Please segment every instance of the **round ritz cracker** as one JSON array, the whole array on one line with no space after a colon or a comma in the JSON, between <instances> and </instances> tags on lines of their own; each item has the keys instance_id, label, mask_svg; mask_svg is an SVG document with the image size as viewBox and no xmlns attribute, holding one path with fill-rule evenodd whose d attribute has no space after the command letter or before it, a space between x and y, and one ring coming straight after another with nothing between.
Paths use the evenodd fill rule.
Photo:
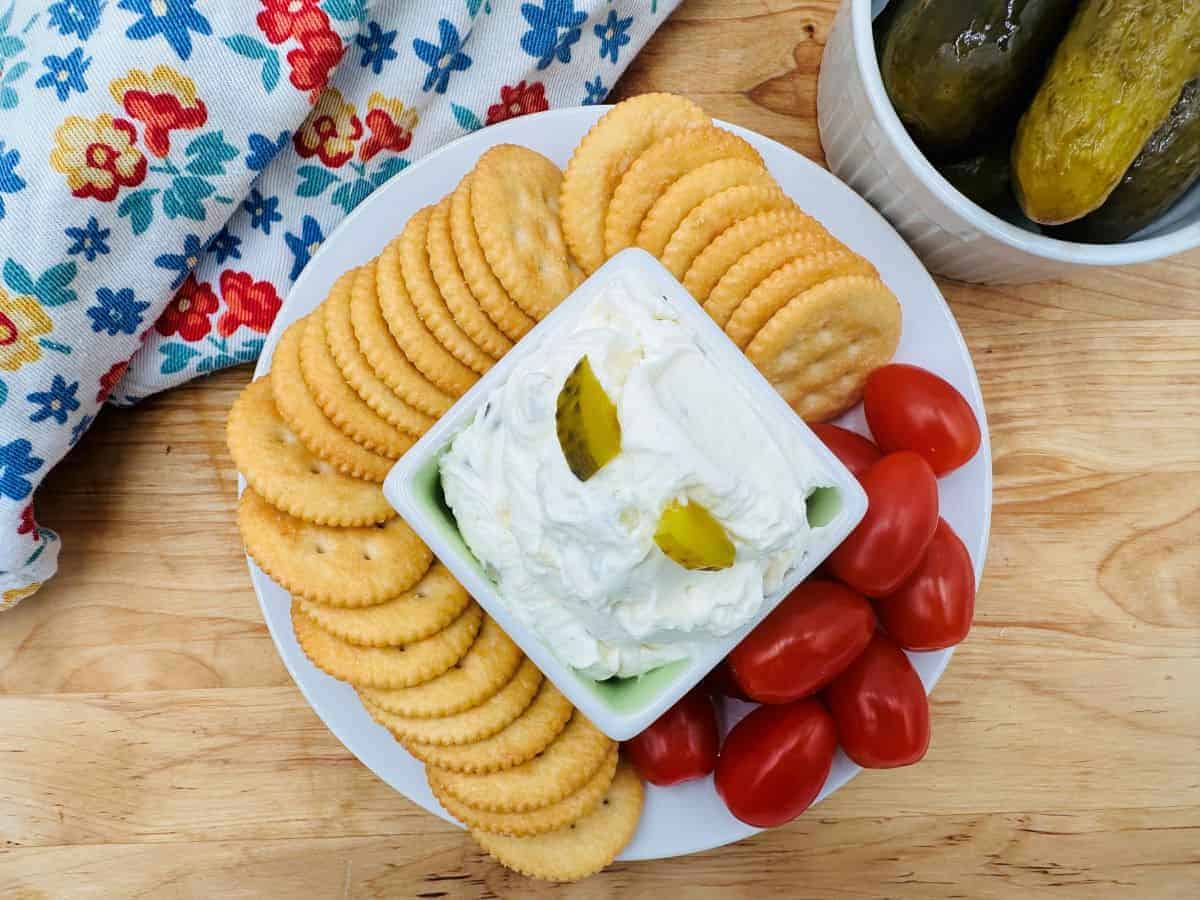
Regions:
<instances>
[{"instance_id":1,"label":"round ritz cracker","mask_svg":"<svg viewBox=\"0 0 1200 900\"><path fill-rule=\"evenodd\" d=\"M434 560L416 581L385 595L383 600L364 608L352 608L348 604L323 600L311 601L301 597L300 608L321 627L343 640L362 646L396 646L421 640L443 630L463 612L471 599L466 590L441 563ZM341 574L356 583L360 577L361 567ZM403 558L403 566L416 567L417 561ZM369 557L364 554L363 562L379 559L374 552ZM402 583L408 578L396 579Z\"/></svg>"},{"instance_id":2,"label":"round ritz cracker","mask_svg":"<svg viewBox=\"0 0 1200 900\"><path fill-rule=\"evenodd\" d=\"M748 142L726 130L712 125L703 125L670 135L652 144L634 160L622 177L613 192L605 220L605 252L609 257L635 244L640 226L659 197L680 178L707 164L726 159L743 159L764 168L761 156Z\"/></svg>"},{"instance_id":3,"label":"round ritz cracker","mask_svg":"<svg viewBox=\"0 0 1200 900\"><path fill-rule=\"evenodd\" d=\"M814 230L789 231L755 246L730 265L712 288L703 304L704 308L718 325L725 326L736 309L751 291L773 272L799 257L827 250L844 249L842 245ZM747 219L725 231L710 247L722 242L726 236L739 230ZM788 211L778 211L782 215Z\"/></svg>"},{"instance_id":4,"label":"round ritz cracker","mask_svg":"<svg viewBox=\"0 0 1200 900\"><path fill-rule=\"evenodd\" d=\"M677 278L681 278L699 253L725 230L741 220L762 212L793 207L794 203L777 185L746 184L728 188L713 195L693 209L683 220L671 236L660 256L660 260Z\"/></svg>"},{"instance_id":5,"label":"round ritz cracker","mask_svg":"<svg viewBox=\"0 0 1200 900\"><path fill-rule=\"evenodd\" d=\"M712 290L726 272L746 254L768 241L794 232L798 237L808 237L808 243L820 244L819 235L828 235L818 222L795 207L769 211L742 220L724 231L700 253L688 268L682 283L695 299L702 304L707 301ZM828 236L831 245L836 246L834 239Z\"/></svg>"},{"instance_id":6,"label":"round ritz cracker","mask_svg":"<svg viewBox=\"0 0 1200 900\"><path fill-rule=\"evenodd\" d=\"M528 812L514 813L500 813L477 810L459 801L445 792L439 793L439 782L430 780L430 786L441 805L457 819L472 830L518 837L535 835L566 827L589 813L602 801L614 778L619 760L619 751L614 747L593 777L578 790L557 802Z\"/></svg>"},{"instance_id":7,"label":"round ritz cracker","mask_svg":"<svg viewBox=\"0 0 1200 900\"><path fill-rule=\"evenodd\" d=\"M429 223L435 211L435 206L426 206L412 216L401 233L398 245L401 273L416 312L427 329L454 358L478 374L485 374L494 363L494 359L475 345L468 335L459 327L445 301L432 272L428 248Z\"/></svg>"},{"instance_id":8,"label":"round ritz cracker","mask_svg":"<svg viewBox=\"0 0 1200 900\"><path fill-rule=\"evenodd\" d=\"M361 398L344 378L329 347L325 325L324 303L307 321L300 344L300 368L306 386L322 412L340 431L365 448L393 460L399 458L415 442L412 436L397 429L378 414ZM335 283L334 292L348 293L354 274L353 269Z\"/></svg>"},{"instance_id":9,"label":"round ritz cracker","mask_svg":"<svg viewBox=\"0 0 1200 900\"><path fill-rule=\"evenodd\" d=\"M417 685L390 690L365 689L360 693L364 700L387 712L402 716L435 717L450 715L472 708L493 695L512 678L523 657L519 648L495 621L486 615L475 640L460 660L438 677Z\"/></svg>"},{"instance_id":10,"label":"round ritz cracker","mask_svg":"<svg viewBox=\"0 0 1200 900\"><path fill-rule=\"evenodd\" d=\"M711 197L729 188L745 185L754 185L766 188L774 187L776 183L759 161L737 157L715 160L685 174L668 187L651 207L640 225L636 238L637 246L656 256L661 256L672 236L690 212Z\"/></svg>"},{"instance_id":11,"label":"round ritz cracker","mask_svg":"<svg viewBox=\"0 0 1200 900\"><path fill-rule=\"evenodd\" d=\"M901 331L901 308L896 298L878 277L854 275L833 278L789 300L752 339L745 352L749 359L806 422L821 422L840 414L860 400L868 374L891 359L899 343Z\"/></svg>"},{"instance_id":12,"label":"round ritz cracker","mask_svg":"<svg viewBox=\"0 0 1200 900\"><path fill-rule=\"evenodd\" d=\"M351 299L351 324L362 353L377 376L406 403L428 419L429 425L453 405L455 399L432 384L420 373L400 348L388 327L380 305L378 289L378 258L370 266L375 280L356 279Z\"/></svg>"},{"instance_id":13,"label":"round ritz cracker","mask_svg":"<svg viewBox=\"0 0 1200 900\"><path fill-rule=\"evenodd\" d=\"M409 741L402 742L408 752L427 765L441 770L463 773L489 773L511 768L532 759L547 748L565 728L573 713L573 706L548 680L544 680L537 696L525 712L502 730L478 742L462 745L446 746Z\"/></svg>"},{"instance_id":14,"label":"round ritz cracker","mask_svg":"<svg viewBox=\"0 0 1200 900\"><path fill-rule=\"evenodd\" d=\"M402 399L377 375L362 351L354 332L351 314L353 294L364 284L374 291L376 261L372 261L357 269L351 292L332 294L321 307L324 313L324 328L330 351L344 379L365 403L389 424L414 437L420 437L434 422L433 418L419 411Z\"/></svg>"},{"instance_id":15,"label":"round ritz cracker","mask_svg":"<svg viewBox=\"0 0 1200 900\"><path fill-rule=\"evenodd\" d=\"M439 342L422 321L410 295L401 264L401 241L404 236L403 232L386 246L378 261L376 287L381 311L389 329L397 344L417 371L445 395L456 400L478 380L479 374L464 364Z\"/></svg>"},{"instance_id":16,"label":"round ritz cracker","mask_svg":"<svg viewBox=\"0 0 1200 900\"><path fill-rule=\"evenodd\" d=\"M312 663L328 674L358 687L396 688L416 685L436 677L451 668L466 652L478 632L482 619L482 610L475 604L471 603L458 618L443 630L423 640L396 647L364 647L347 642L327 632L302 611L298 601L293 601L291 612L293 627L298 644Z\"/></svg>"},{"instance_id":17,"label":"round ritz cracker","mask_svg":"<svg viewBox=\"0 0 1200 900\"><path fill-rule=\"evenodd\" d=\"M247 385L236 400L228 416L226 431L227 443L235 466L253 490L272 506L307 522L335 526L361 526L385 522L397 516L377 484L345 475L311 452L284 421L276 408L270 377L262 377Z\"/></svg>"},{"instance_id":18,"label":"round ritz cracker","mask_svg":"<svg viewBox=\"0 0 1200 900\"><path fill-rule=\"evenodd\" d=\"M468 172L451 196L449 224L456 259L471 293L479 305L505 336L516 343L536 324L536 320L528 316L512 299L491 270L479 242L472 216L470 194L472 175Z\"/></svg>"},{"instance_id":19,"label":"round ritz cracker","mask_svg":"<svg viewBox=\"0 0 1200 900\"><path fill-rule=\"evenodd\" d=\"M291 324L280 338L272 360L270 382L279 414L305 445L315 454L349 476L382 483L393 465L394 460L361 446L337 428L324 414L312 396L302 376L299 349L309 318L304 317Z\"/></svg>"},{"instance_id":20,"label":"round ritz cracker","mask_svg":"<svg viewBox=\"0 0 1200 900\"><path fill-rule=\"evenodd\" d=\"M472 835L485 851L504 866L531 877L560 882L576 881L599 872L611 863L632 838L639 822L644 800L644 785L629 763L621 762L607 791L589 813L562 828L532 836L517 837L490 833L482 830L473 830Z\"/></svg>"},{"instance_id":21,"label":"round ritz cracker","mask_svg":"<svg viewBox=\"0 0 1200 900\"><path fill-rule=\"evenodd\" d=\"M606 259L605 232L608 209L615 189L630 166L650 145L672 134L691 127L711 125L711 119L698 105L683 97L665 93L648 93L631 98L616 105L602 116L575 148L563 177L560 203L564 236L572 254L586 273L594 272Z\"/></svg>"},{"instance_id":22,"label":"round ritz cracker","mask_svg":"<svg viewBox=\"0 0 1200 900\"><path fill-rule=\"evenodd\" d=\"M775 271L757 285L737 307L725 327L726 334L743 350L766 322L794 296L831 278L841 275L858 275L873 276L877 274L873 266L860 256L848 250L831 250L798 257Z\"/></svg>"},{"instance_id":23,"label":"round ritz cracker","mask_svg":"<svg viewBox=\"0 0 1200 900\"><path fill-rule=\"evenodd\" d=\"M395 715L373 704L360 692L365 707L374 720L386 728L399 740L450 746L480 741L500 731L524 712L537 694L543 679L540 672L532 661L525 657L511 680L492 696L484 700L478 705L455 714L431 718Z\"/></svg>"},{"instance_id":24,"label":"round ritz cracker","mask_svg":"<svg viewBox=\"0 0 1200 900\"><path fill-rule=\"evenodd\" d=\"M379 604L414 587L429 568L433 553L400 517L378 525L346 527L313 524L294 517L271 506L250 487L238 499L237 522L247 551L263 571L290 593L311 603L350 608Z\"/></svg>"},{"instance_id":25,"label":"round ritz cracker","mask_svg":"<svg viewBox=\"0 0 1200 900\"><path fill-rule=\"evenodd\" d=\"M429 779L438 778L441 788L462 802L478 809L496 812L524 812L554 803L582 787L600 766L615 744L601 732L580 712L576 711L564 729L539 755L519 765L496 772L477 774L460 773L432 767L426 772Z\"/></svg>"},{"instance_id":26,"label":"round ritz cracker","mask_svg":"<svg viewBox=\"0 0 1200 900\"><path fill-rule=\"evenodd\" d=\"M538 320L542 319L583 281L583 274L570 255L563 237L559 215L559 196L563 175L556 165L541 154L522 146L501 143L483 154L472 173L470 195L472 218L480 245L493 272L507 293L525 313Z\"/></svg>"},{"instance_id":27,"label":"round ritz cracker","mask_svg":"<svg viewBox=\"0 0 1200 900\"><path fill-rule=\"evenodd\" d=\"M428 258L434 280L455 322L473 343L492 359L499 360L514 345L507 335L493 323L473 294L465 279L457 258L451 234L450 215L453 195L448 195L434 207L428 226L427 243Z\"/></svg>"}]
</instances>

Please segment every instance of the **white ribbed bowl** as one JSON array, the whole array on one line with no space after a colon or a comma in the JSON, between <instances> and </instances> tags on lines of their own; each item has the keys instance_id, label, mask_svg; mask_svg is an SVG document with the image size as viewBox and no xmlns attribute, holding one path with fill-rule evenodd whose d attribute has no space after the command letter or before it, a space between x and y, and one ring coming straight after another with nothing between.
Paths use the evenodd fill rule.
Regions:
<instances>
[{"instance_id":1,"label":"white ribbed bowl","mask_svg":"<svg viewBox=\"0 0 1200 900\"><path fill-rule=\"evenodd\" d=\"M829 169L871 203L894 225L933 272L964 281L987 283L1021 283L1059 276L1081 266L1114 266L1157 259L1200 246L1200 183L1165 216L1123 243L1105 245L1068 242L1039 235L998 218L967 199L937 172L911 139L892 106L883 85L874 47L871 14L887 4L865 0L843 0L825 47L818 83L818 125Z\"/></svg>"}]
</instances>

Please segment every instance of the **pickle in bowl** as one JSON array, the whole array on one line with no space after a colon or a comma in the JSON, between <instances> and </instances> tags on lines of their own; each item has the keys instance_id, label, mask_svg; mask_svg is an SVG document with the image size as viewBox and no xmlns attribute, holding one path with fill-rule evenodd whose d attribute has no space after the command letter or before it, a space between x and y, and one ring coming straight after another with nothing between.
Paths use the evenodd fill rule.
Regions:
<instances>
[{"instance_id":1,"label":"pickle in bowl","mask_svg":"<svg viewBox=\"0 0 1200 900\"><path fill-rule=\"evenodd\" d=\"M1021 218L1020 210L1012 191L1011 180L1010 149L1011 139L1001 140L989 145L981 152L964 159L939 165L938 170L958 191L974 203L997 216L1011 221Z\"/></svg>"},{"instance_id":2,"label":"pickle in bowl","mask_svg":"<svg viewBox=\"0 0 1200 900\"><path fill-rule=\"evenodd\" d=\"M1051 235L1065 240L1094 243L1110 243L1122 241L1146 227L1166 213L1183 197L1200 176L1200 77L1188 83L1166 119L1152 135L1103 205L1085 217L1051 230Z\"/></svg>"},{"instance_id":3,"label":"pickle in bowl","mask_svg":"<svg viewBox=\"0 0 1200 900\"><path fill-rule=\"evenodd\" d=\"M1042 74L1071 19L1077 0L893 0L880 15L876 40L882 81L902 122L925 153L935 160L954 160L973 155L1001 135L1010 131L1036 90Z\"/></svg>"},{"instance_id":4,"label":"pickle in bowl","mask_svg":"<svg viewBox=\"0 0 1200 900\"><path fill-rule=\"evenodd\" d=\"M1013 183L1018 200L1029 219L1049 226L1077 220L1101 207L1116 188L1149 139L1175 105L1185 84L1200 72L1200 4L1194 0L1083 0L1028 110L1020 120L1013 149Z\"/></svg>"}]
</instances>

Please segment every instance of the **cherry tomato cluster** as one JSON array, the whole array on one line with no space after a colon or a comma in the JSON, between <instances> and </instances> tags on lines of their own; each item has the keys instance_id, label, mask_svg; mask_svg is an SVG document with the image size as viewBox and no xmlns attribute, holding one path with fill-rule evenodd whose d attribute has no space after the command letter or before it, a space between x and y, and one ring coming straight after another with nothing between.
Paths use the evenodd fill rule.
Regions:
<instances>
[{"instance_id":1,"label":"cherry tomato cluster","mask_svg":"<svg viewBox=\"0 0 1200 900\"><path fill-rule=\"evenodd\" d=\"M864 520L825 562L823 576L803 583L773 610L698 687L625 747L644 779L664 786L714 773L715 787L734 817L759 828L783 824L808 809L826 781L838 746L855 762L866 768L889 768L913 764L925 756L930 736L929 709L924 687L903 650L924 651L946 648L965 639L974 613L974 572L967 548L938 512L937 479L972 459L980 444L979 426L966 400L942 378L916 366L893 364L877 369L866 382L864 411L875 442L838 426L816 425L817 435L861 482L869 501ZM732 728L721 747L713 698L730 697L760 704Z\"/></svg>"}]
</instances>

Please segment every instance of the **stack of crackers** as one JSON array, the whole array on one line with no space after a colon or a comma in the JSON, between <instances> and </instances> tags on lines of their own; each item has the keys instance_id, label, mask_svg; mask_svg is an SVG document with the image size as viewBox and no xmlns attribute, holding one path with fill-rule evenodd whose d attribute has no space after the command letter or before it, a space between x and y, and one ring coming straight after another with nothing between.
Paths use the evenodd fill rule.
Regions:
<instances>
[{"instance_id":1,"label":"stack of crackers","mask_svg":"<svg viewBox=\"0 0 1200 900\"><path fill-rule=\"evenodd\" d=\"M298 643L315 666L354 686L368 712L425 766L434 794L496 860L534 877L574 881L609 864L635 831L644 798L641 781L607 738L552 685L385 502L380 485L394 463L485 371L580 282L583 276L566 251L556 213L562 172L545 158L524 148L504 145L490 150L451 196L416 213L377 259L340 276L319 308L288 327L276 347L270 375L249 385L230 412L227 437L235 463L249 485L239 501L238 522L247 550L263 570L293 595L292 622Z\"/></svg>"},{"instance_id":2,"label":"stack of crackers","mask_svg":"<svg viewBox=\"0 0 1200 900\"><path fill-rule=\"evenodd\" d=\"M572 254L589 275L609 257L634 245L658 257L805 420L816 423L840 414L859 401L868 373L892 358L900 337L900 306L870 263L840 243L784 193L767 170L759 153L742 138L715 125L701 108L685 98L668 94L644 94L619 104L600 119L578 145L565 172L561 200L563 230Z\"/></svg>"},{"instance_id":3,"label":"stack of crackers","mask_svg":"<svg viewBox=\"0 0 1200 900\"><path fill-rule=\"evenodd\" d=\"M644 799L641 781L605 737L536 668L387 504L380 486L394 463L465 391L608 257L630 246L642 247L662 260L803 417L811 421L834 416L858 400L867 374L890 358L899 339L900 308L871 265L845 247L786 197L747 141L716 126L696 104L672 95L651 93L622 103L604 115L576 149L566 173L530 149L504 144L488 150L450 195L413 215L377 258L338 277L324 303L283 332L268 376L249 384L230 412L227 443L246 484L237 517L247 550L263 570L293 595L292 620L298 643L314 665L354 686L365 707L425 768L434 795L500 863L535 877L574 881L611 863L635 831Z\"/></svg>"}]
</instances>

